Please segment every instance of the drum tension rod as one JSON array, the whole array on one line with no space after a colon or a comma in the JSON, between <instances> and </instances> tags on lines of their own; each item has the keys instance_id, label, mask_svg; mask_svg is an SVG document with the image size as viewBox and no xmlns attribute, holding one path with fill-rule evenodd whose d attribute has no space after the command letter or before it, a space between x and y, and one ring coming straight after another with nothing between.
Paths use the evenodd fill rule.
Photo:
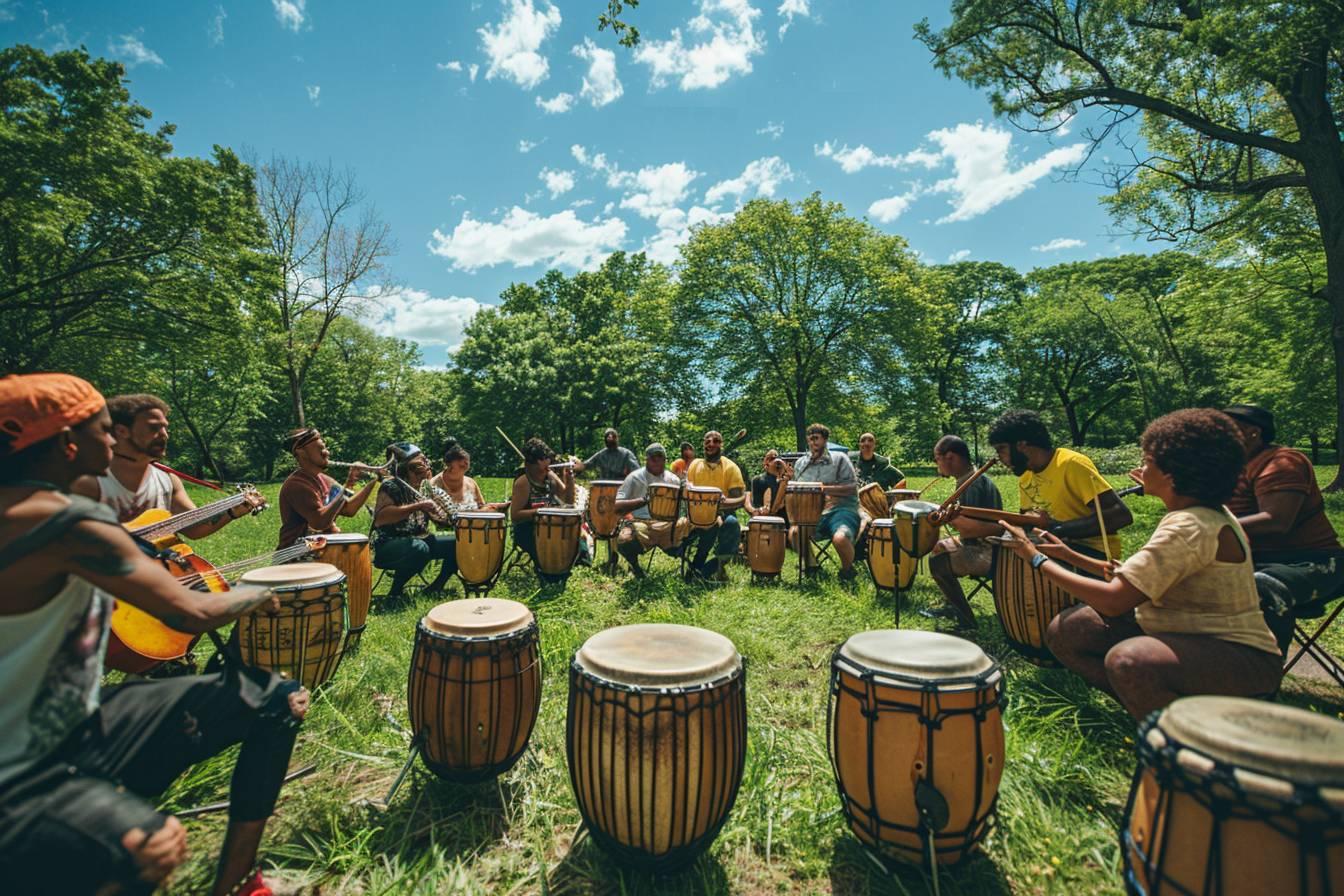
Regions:
<instances>
[{"instance_id":1,"label":"drum tension rod","mask_svg":"<svg viewBox=\"0 0 1344 896\"><path fill-rule=\"evenodd\" d=\"M191 808L173 813L177 818L191 818L219 811L227 810L230 806L230 801L223 801ZM287 783L308 776L317 770L317 765L313 763L302 767L285 775L281 784Z\"/></svg>"}]
</instances>

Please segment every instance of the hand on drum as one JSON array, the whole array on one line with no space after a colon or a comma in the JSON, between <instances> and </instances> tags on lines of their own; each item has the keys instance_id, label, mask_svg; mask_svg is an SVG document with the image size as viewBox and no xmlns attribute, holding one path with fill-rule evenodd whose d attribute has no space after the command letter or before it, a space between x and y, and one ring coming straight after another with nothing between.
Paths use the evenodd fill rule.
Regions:
<instances>
[{"instance_id":1,"label":"hand on drum","mask_svg":"<svg viewBox=\"0 0 1344 896\"><path fill-rule=\"evenodd\" d=\"M1011 550L1021 558L1025 560L1029 560L1038 553L1042 553L1021 528L1000 519L998 523L1012 541L1004 545Z\"/></svg>"}]
</instances>

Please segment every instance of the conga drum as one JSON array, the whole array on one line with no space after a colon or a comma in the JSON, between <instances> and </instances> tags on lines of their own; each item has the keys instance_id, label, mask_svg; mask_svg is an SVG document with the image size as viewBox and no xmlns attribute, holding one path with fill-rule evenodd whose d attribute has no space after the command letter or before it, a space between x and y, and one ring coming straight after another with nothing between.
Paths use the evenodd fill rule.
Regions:
<instances>
[{"instance_id":1,"label":"conga drum","mask_svg":"<svg viewBox=\"0 0 1344 896\"><path fill-rule=\"evenodd\" d=\"M687 516L693 526L700 528L710 528L717 524L723 492L718 488L689 485L685 489L685 495L687 507Z\"/></svg>"},{"instance_id":2,"label":"conga drum","mask_svg":"<svg viewBox=\"0 0 1344 896\"><path fill-rule=\"evenodd\" d=\"M1141 723L1137 747L1138 761L1120 837L1127 891L1162 896L1179 894L1327 896L1344 890L1344 723L1322 714L1281 705L1233 697L1199 696L1178 699Z\"/></svg>"},{"instance_id":3,"label":"conga drum","mask_svg":"<svg viewBox=\"0 0 1344 896\"><path fill-rule=\"evenodd\" d=\"M890 506L886 493L880 484L875 482L870 482L861 488L858 495L860 504L872 519L890 518Z\"/></svg>"},{"instance_id":4,"label":"conga drum","mask_svg":"<svg viewBox=\"0 0 1344 896\"><path fill-rule=\"evenodd\" d=\"M530 610L519 602L479 597L447 602L436 606L418 622L408 681L408 711L423 763L435 774L450 781L469 782L490 779L510 769L524 752L537 717L541 694L541 677L538 628Z\"/></svg>"},{"instance_id":5,"label":"conga drum","mask_svg":"<svg viewBox=\"0 0 1344 896\"><path fill-rule=\"evenodd\" d=\"M456 542L457 575L461 580L467 594L479 594L488 592L495 582L502 568L505 550L506 528L505 514L499 512L477 511L460 511L454 517L454 530Z\"/></svg>"},{"instance_id":6,"label":"conga drum","mask_svg":"<svg viewBox=\"0 0 1344 896\"><path fill-rule=\"evenodd\" d=\"M749 520L746 532L748 564L755 578L772 579L778 577L783 566L787 544L788 525L783 518L763 515L753 517Z\"/></svg>"},{"instance_id":7,"label":"conga drum","mask_svg":"<svg viewBox=\"0 0 1344 896\"><path fill-rule=\"evenodd\" d=\"M866 560L870 574L876 587L883 590L906 590L912 586L919 562L900 550L895 538L895 523L891 518L874 519L869 527Z\"/></svg>"},{"instance_id":8,"label":"conga drum","mask_svg":"<svg viewBox=\"0 0 1344 896\"><path fill-rule=\"evenodd\" d=\"M893 488L887 490L886 493L889 507L894 507L895 504L901 501L912 500L919 500L921 493L918 489Z\"/></svg>"},{"instance_id":9,"label":"conga drum","mask_svg":"<svg viewBox=\"0 0 1344 896\"><path fill-rule=\"evenodd\" d=\"M892 858L920 864L933 858L940 864L956 864L974 851L992 825L1004 757L1004 736L1001 714L1003 680L999 667L972 642L929 631L894 629L864 632L851 637L833 653L828 710L828 748L845 817L861 844L885 864Z\"/></svg>"},{"instance_id":10,"label":"conga drum","mask_svg":"<svg viewBox=\"0 0 1344 896\"><path fill-rule=\"evenodd\" d=\"M814 527L820 522L824 500L821 483L813 482L799 482L789 481L785 488L785 508L789 522L794 525L806 527Z\"/></svg>"},{"instance_id":11,"label":"conga drum","mask_svg":"<svg viewBox=\"0 0 1344 896\"><path fill-rule=\"evenodd\" d=\"M571 781L581 814L594 840L624 863L657 872L687 864L708 847L728 817L741 782L746 748L745 670L733 643L720 634L693 627L669 624L637 624L608 629L591 636L575 654L571 665L567 723L567 752Z\"/></svg>"},{"instance_id":12,"label":"conga drum","mask_svg":"<svg viewBox=\"0 0 1344 896\"><path fill-rule=\"evenodd\" d=\"M655 521L668 522L675 522L678 518L680 498L682 486L665 483L650 483L647 488L649 502L648 507L650 518Z\"/></svg>"},{"instance_id":13,"label":"conga drum","mask_svg":"<svg viewBox=\"0 0 1344 896\"><path fill-rule=\"evenodd\" d=\"M939 505L931 502L911 500L904 500L896 503L891 514L895 524L895 535L899 546L902 551L917 559L929 553L937 543L940 531L940 526L929 523L928 514L932 511L938 509Z\"/></svg>"},{"instance_id":14,"label":"conga drum","mask_svg":"<svg viewBox=\"0 0 1344 896\"><path fill-rule=\"evenodd\" d=\"M346 575L347 613L349 628L346 638L346 650L352 649L358 645L364 631L371 602L373 580L369 540L366 535L358 533L337 533L323 536L327 545L320 555L322 561L336 567Z\"/></svg>"},{"instance_id":15,"label":"conga drum","mask_svg":"<svg viewBox=\"0 0 1344 896\"><path fill-rule=\"evenodd\" d=\"M334 672L342 656L346 627L346 575L330 563L294 563L251 570L241 577L241 583L269 587L279 595L281 606L278 612L260 608L237 620L238 644L244 664L279 672L313 690L327 681Z\"/></svg>"},{"instance_id":16,"label":"conga drum","mask_svg":"<svg viewBox=\"0 0 1344 896\"><path fill-rule=\"evenodd\" d=\"M561 577L568 575L578 552L582 512L571 508L539 508L536 515L536 545L538 570L545 575Z\"/></svg>"},{"instance_id":17,"label":"conga drum","mask_svg":"<svg viewBox=\"0 0 1344 896\"><path fill-rule=\"evenodd\" d=\"M1050 580L1042 570L1036 569L1006 546L1007 540L998 536L988 536L988 540L995 543L994 580L993 595L997 614L1008 644L1035 665L1046 667L1059 665L1045 644L1046 631L1052 619L1061 612L1078 602L1073 596Z\"/></svg>"},{"instance_id":18,"label":"conga drum","mask_svg":"<svg viewBox=\"0 0 1344 896\"><path fill-rule=\"evenodd\" d=\"M621 518L615 507L615 499L623 482L615 480L598 480L593 482L589 488L589 501L588 505L590 524L594 538L609 539L614 537L619 526Z\"/></svg>"}]
</instances>

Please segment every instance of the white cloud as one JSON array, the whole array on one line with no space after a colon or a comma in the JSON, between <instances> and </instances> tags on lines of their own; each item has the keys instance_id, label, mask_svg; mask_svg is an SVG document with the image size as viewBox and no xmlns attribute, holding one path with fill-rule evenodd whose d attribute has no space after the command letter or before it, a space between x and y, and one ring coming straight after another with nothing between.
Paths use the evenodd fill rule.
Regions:
<instances>
[{"instance_id":1,"label":"white cloud","mask_svg":"<svg viewBox=\"0 0 1344 896\"><path fill-rule=\"evenodd\" d=\"M726 197L731 196L743 199L753 192L758 196L773 196L779 184L793 179L794 174L790 166L777 156L759 158L749 163L738 177L716 183L706 191L705 201L713 206Z\"/></svg>"},{"instance_id":2,"label":"white cloud","mask_svg":"<svg viewBox=\"0 0 1344 896\"><path fill-rule=\"evenodd\" d=\"M1032 251L1039 252L1051 252L1084 247L1088 244L1081 239L1060 237L1062 238L1056 238L1046 243L1038 245L1032 247Z\"/></svg>"},{"instance_id":3,"label":"white cloud","mask_svg":"<svg viewBox=\"0 0 1344 896\"><path fill-rule=\"evenodd\" d=\"M752 26L761 13L746 0L700 0L699 13L686 25L692 36L688 42L680 29L674 29L668 40L644 40L636 51L635 60L649 67L652 87L661 87L675 79L683 91L717 88L734 75L752 72L752 58L763 51L763 38Z\"/></svg>"},{"instance_id":4,"label":"white cloud","mask_svg":"<svg viewBox=\"0 0 1344 896\"><path fill-rule=\"evenodd\" d=\"M211 19L207 29L208 38L211 45L216 46L222 43L224 39L224 23L227 17L227 13L223 6L217 6L215 14Z\"/></svg>"},{"instance_id":5,"label":"white cloud","mask_svg":"<svg viewBox=\"0 0 1344 896\"><path fill-rule=\"evenodd\" d=\"M473 63L468 66L468 71L469 81L473 83L476 79L480 68L478 64Z\"/></svg>"},{"instance_id":6,"label":"white cloud","mask_svg":"<svg viewBox=\"0 0 1344 896\"><path fill-rule=\"evenodd\" d=\"M562 19L559 9L546 0L544 10L534 7L533 0L502 0L505 16L493 29L489 26L478 29L483 50L488 58L487 79L503 76L525 89L533 89L548 77L549 67L547 59L538 52L543 42L560 26Z\"/></svg>"},{"instance_id":7,"label":"white cloud","mask_svg":"<svg viewBox=\"0 0 1344 896\"><path fill-rule=\"evenodd\" d=\"M877 154L863 143L851 149L847 144L838 147L827 141L820 146L814 146L814 154L819 157L831 158L840 164L842 171L847 174L857 173L869 167L898 168L917 164L929 168L937 167L942 158L940 154L917 149L907 154L896 156Z\"/></svg>"},{"instance_id":8,"label":"white cloud","mask_svg":"<svg viewBox=\"0 0 1344 896\"><path fill-rule=\"evenodd\" d=\"M954 175L933 185L934 192L951 192L953 211L938 222L942 223L968 220L1020 195L1054 170L1078 164L1085 157L1087 145L1081 142L1054 149L1035 160L1014 169L1010 166L1011 133L999 127L964 123L951 128L933 131L928 138L940 148L942 156L953 163Z\"/></svg>"},{"instance_id":9,"label":"white cloud","mask_svg":"<svg viewBox=\"0 0 1344 896\"><path fill-rule=\"evenodd\" d=\"M113 40L109 40L108 49L109 54L124 61L128 67L134 67L141 64L148 64L156 66L164 66L163 59L155 52L145 46L137 34L123 34Z\"/></svg>"},{"instance_id":10,"label":"white cloud","mask_svg":"<svg viewBox=\"0 0 1344 896\"><path fill-rule=\"evenodd\" d=\"M272 0L273 9L278 22L284 27L297 33L306 22L306 0Z\"/></svg>"},{"instance_id":11,"label":"white cloud","mask_svg":"<svg viewBox=\"0 0 1344 896\"><path fill-rule=\"evenodd\" d=\"M784 130L782 123L768 122L765 126L756 130L755 134L768 136L773 140L778 140L783 136Z\"/></svg>"},{"instance_id":12,"label":"white cloud","mask_svg":"<svg viewBox=\"0 0 1344 896\"><path fill-rule=\"evenodd\" d=\"M568 92L563 92L548 100L544 100L539 96L535 98L536 105L548 114L561 114L569 111L573 107L574 96Z\"/></svg>"},{"instance_id":13,"label":"white cloud","mask_svg":"<svg viewBox=\"0 0 1344 896\"><path fill-rule=\"evenodd\" d=\"M588 100L594 108L600 108L613 102L623 94L623 87L617 75L616 57L613 51L599 47L590 39L586 38L583 43L572 48L572 54L590 64L582 82L582 87L579 94L580 98Z\"/></svg>"},{"instance_id":14,"label":"white cloud","mask_svg":"<svg viewBox=\"0 0 1344 896\"><path fill-rule=\"evenodd\" d=\"M525 139L520 139L518 146L518 153L527 154L540 145L540 142L529 141Z\"/></svg>"},{"instance_id":15,"label":"white cloud","mask_svg":"<svg viewBox=\"0 0 1344 896\"><path fill-rule=\"evenodd\" d=\"M913 190L906 193L893 196L873 202L868 209L868 214L881 223L891 223L901 216L909 207L918 196L917 191Z\"/></svg>"},{"instance_id":16,"label":"white cloud","mask_svg":"<svg viewBox=\"0 0 1344 896\"><path fill-rule=\"evenodd\" d=\"M670 266L678 259L679 249L690 237L691 229L701 224L717 224L732 217L732 213L723 213L697 205L686 211L675 208L666 210L657 220L658 231L646 240L641 248L651 260Z\"/></svg>"},{"instance_id":17,"label":"white cloud","mask_svg":"<svg viewBox=\"0 0 1344 896\"><path fill-rule=\"evenodd\" d=\"M320 105L320 95L321 89L320 85L310 85L306 87L307 97L313 105L316 106Z\"/></svg>"},{"instance_id":18,"label":"white cloud","mask_svg":"<svg viewBox=\"0 0 1344 896\"><path fill-rule=\"evenodd\" d=\"M656 219L666 211L680 204L686 197L689 186L701 174L687 166L684 162L675 162L657 166L645 167L634 173L616 172L608 175L608 184L612 186L625 186L629 192L620 202L620 208L633 210L642 217Z\"/></svg>"},{"instance_id":19,"label":"white cloud","mask_svg":"<svg viewBox=\"0 0 1344 896\"><path fill-rule=\"evenodd\" d=\"M955 251L948 256L948 263L957 263L968 259L972 255L971 250L967 249L961 249Z\"/></svg>"},{"instance_id":20,"label":"white cloud","mask_svg":"<svg viewBox=\"0 0 1344 896\"><path fill-rule=\"evenodd\" d=\"M463 71L463 63L457 60L453 60L445 63L436 63L436 68L441 71L446 71L459 72Z\"/></svg>"},{"instance_id":21,"label":"white cloud","mask_svg":"<svg viewBox=\"0 0 1344 896\"><path fill-rule=\"evenodd\" d=\"M576 200L570 203L569 207L575 209L582 208L594 204L593 199L579 199L581 200Z\"/></svg>"},{"instance_id":22,"label":"white cloud","mask_svg":"<svg viewBox=\"0 0 1344 896\"><path fill-rule=\"evenodd\" d=\"M373 329L381 335L414 341L422 346L443 347L451 353L462 343L464 329L481 308L487 307L473 298L455 296L435 297L423 290L405 288L374 296L370 306L373 317Z\"/></svg>"},{"instance_id":23,"label":"white cloud","mask_svg":"<svg viewBox=\"0 0 1344 896\"><path fill-rule=\"evenodd\" d=\"M777 14L787 19L778 29L778 37L781 39L792 24L795 17L804 18L811 18L810 4L809 0L784 0L777 9Z\"/></svg>"},{"instance_id":24,"label":"white cloud","mask_svg":"<svg viewBox=\"0 0 1344 896\"><path fill-rule=\"evenodd\" d=\"M575 185L575 178L573 172L562 170L558 171L545 168L538 174L545 184L550 193L550 197L554 199L573 189Z\"/></svg>"},{"instance_id":25,"label":"white cloud","mask_svg":"<svg viewBox=\"0 0 1344 896\"><path fill-rule=\"evenodd\" d=\"M466 213L450 235L435 229L429 248L432 253L450 260L454 268L470 271L501 264L523 267L543 263L585 270L599 264L624 241L627 228L625 222L617 218L598 218L590 222L581 221L570 208L545 218L515 205L498 223L477 221Z\"/></svg>"}]
</instances>

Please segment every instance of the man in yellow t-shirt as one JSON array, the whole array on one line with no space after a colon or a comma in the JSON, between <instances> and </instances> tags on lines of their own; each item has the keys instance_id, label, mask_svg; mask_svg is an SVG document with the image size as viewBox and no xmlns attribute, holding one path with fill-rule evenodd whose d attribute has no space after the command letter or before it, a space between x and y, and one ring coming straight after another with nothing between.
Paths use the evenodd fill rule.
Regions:
<instances>
[{"instance_id":1,"label":"man in yellow t-shirt","mask_svg":"<svg viewBox=\"0 0 1344 896\"><path fill-rule=\"evenodd\" d=\"M1118 559L1121 554L1121 541L1115 533L1133 521L1132 514L1087 456L1070 449L1054 447L1049 433L1037 414L1024 410L1012 410L1001 415L989 427L989 440L1002 464L1011 468L1019 478L1021 510L1040 518L1038 528L1052 533L1099 557L1105 553L1097 520L1095 501L1100 503L1111 556Z\"/></svg>"},{"instance_id":2,"label":"man in yellow t-shirt","mask_svg":"<svg viewBox=\"0 0 1344 896\"><path fill-rule=\"evenodd\" d=\"M739 467L731 460L722 455L722 435L717 430L705 433L703 444L704 456L691 461L687 469L687 483L694 486L719 488L723 494L718 523L712 528L693 530L684 542L684 550L695 550L691 566L692 575L703 578L709 578L718 572L726 560L737 553L740 540L740 524L734 512L745 503L746 484ZM715 556L712 562L707 558L712 545L715 549Z\"/></svg>"}]
</instances>

